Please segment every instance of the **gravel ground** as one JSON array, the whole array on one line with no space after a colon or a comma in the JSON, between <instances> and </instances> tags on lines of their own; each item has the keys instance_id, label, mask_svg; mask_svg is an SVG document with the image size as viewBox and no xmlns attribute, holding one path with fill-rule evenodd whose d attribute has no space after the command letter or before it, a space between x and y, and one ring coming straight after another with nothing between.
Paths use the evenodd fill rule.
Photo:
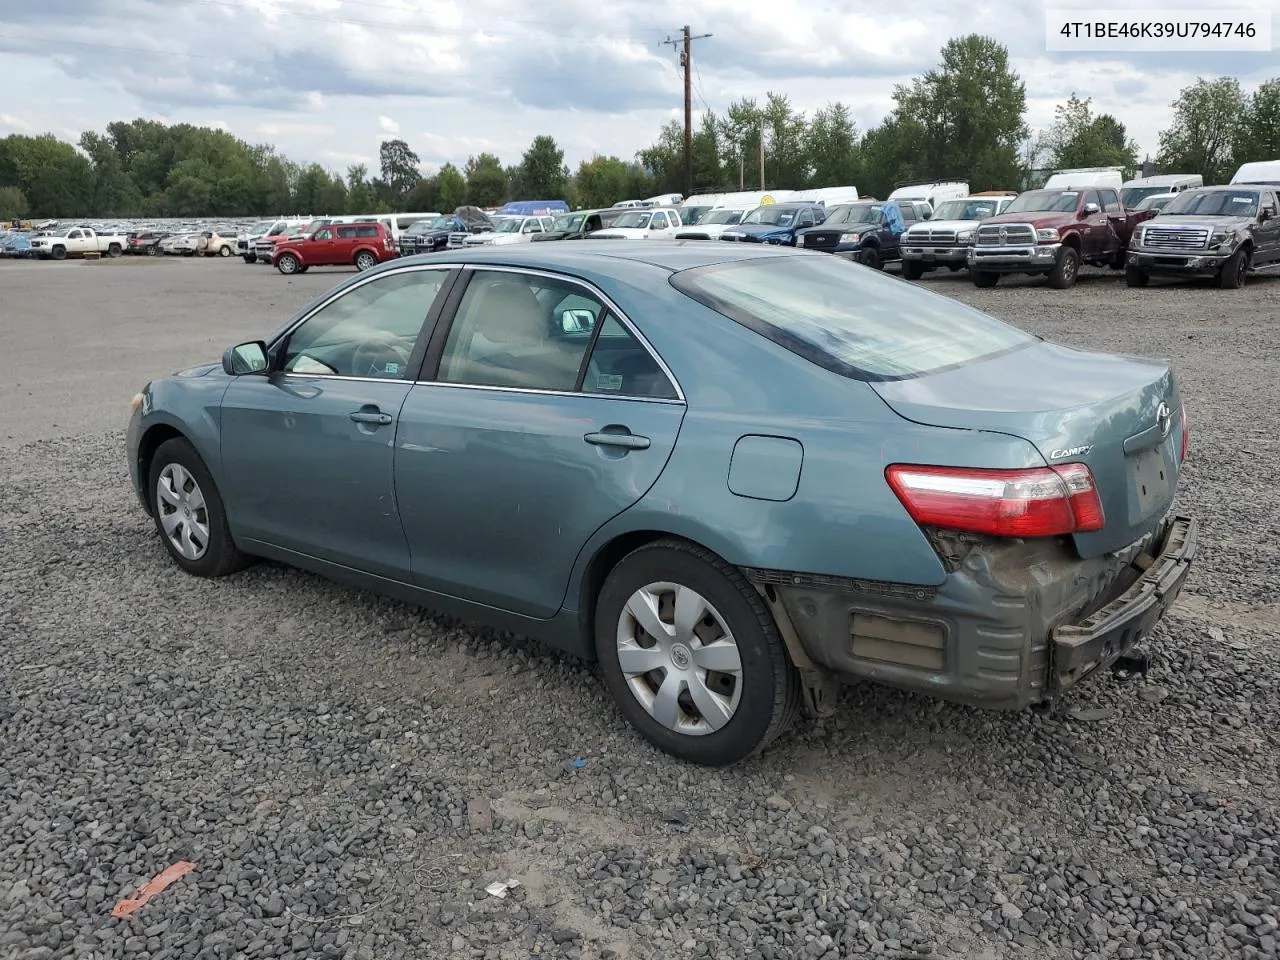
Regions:
<instances>
[{"instance_id":1,"label":"gravel ground","mask_svg":"<svg viewBox=\"0 0 1280 960\"><path fill-rule=\"evenodd\" d=\"M0 643L0 958L355 958L702 957L1275 958L1280 924L1280 707L1276 413L1280 277L1233 292L1178 284L1130 292L1114 274L1088 272L1070 292L1018 280L979 292L962 275L925 278L926 284L1060 342L1176 360L1194 427L1181 501L1204 522L1202 553L1182 600L1156 633L1147 681L1095 680L1076 692L1062 716L989 714L869 686L850 689L834 719L798 730L757 760L724 772L684 766L651 749L625 727L592 668L523 641L468 627L268 563L218 583L184 577L168 559L128 488L121 432L128 398L141 383L276 323L338 279L323 272L287 279L240 263L0 264L6 304L0 370ZM130 918L112 919L112 906L174 861L197 867ZM519 880L503 899L483 892L489 882Z\"/></svg>"}]
</instances>

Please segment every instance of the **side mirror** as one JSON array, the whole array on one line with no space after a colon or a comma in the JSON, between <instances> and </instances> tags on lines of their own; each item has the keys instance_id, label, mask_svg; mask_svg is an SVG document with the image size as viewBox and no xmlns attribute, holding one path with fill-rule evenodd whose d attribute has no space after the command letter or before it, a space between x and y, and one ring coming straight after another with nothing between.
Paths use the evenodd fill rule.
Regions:
<instances>
[{"instance_id":1,"label":"side mirror","mask_svg":"<svg viewBox=\"0 0 1280 960\"><path fill-rule=\"evenodd\" d=\"M574 335L579 334L590 334L593 330L595 319L594 315L590 310L582 309L566 309L560 313L560 319L561 331L566 334Z\"/></svg>"},{"instance_id":2,"label":"side mirror","mask_svg":"<svg viewBox=\"0 0 1280 960\"><path fill-rule=\"evenodd\" d=\"M222 366L225 373L231 376L265 373L269 365L265 344L262 340L243 343L229 348L223 353Z\"/></svg>"},{"instance_id":3,"label":"side mirror","mask_svg":"<svg viewBox=\"0 0 1280 960\"><path fill-rule=\"evenodd\" d=\"M1082 216L1091 216L1099 213L1101 208L1098 204L1090 202L1085 204L1082 211Z\"/></svg>"},{"instance_id":4,"label":"side mirror","mask_svg":"<svg viewBox=\"0 0 1280 960\"><path fill-rule=\"evenodd\" d=\"M1260 212L1259 219L1260 223L1274 218L1276 214L1273 208L1269 207L1263 207Z\"/></svg>"}]
</instances>

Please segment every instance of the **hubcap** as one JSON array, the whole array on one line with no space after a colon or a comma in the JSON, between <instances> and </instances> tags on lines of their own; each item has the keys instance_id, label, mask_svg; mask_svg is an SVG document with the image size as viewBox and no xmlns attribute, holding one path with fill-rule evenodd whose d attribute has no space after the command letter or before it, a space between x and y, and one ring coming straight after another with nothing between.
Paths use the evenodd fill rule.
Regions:
<instances>
[{"instance_id":1,"label":"hubcap","mask_svg":"<svg viewBox=\"0 0 1280 960\"><path fill-rule=\"evenodd\" d=\"M207 552L209 541L209 519L205 499L193 475L182 464L170 463L163 468L157 481L156 502L162 529L173 548L186 560L198 561Z\"/></svg>"},{"instance_id":2,"label":"hubcap","mask_svg":"<svg viewBox=\"0 0 1280 960\"><path fill-rule=\"evenodd\" d=\"M358 265L363 269L369 269L374 265L374 261L372 257L367 254L362 254L358 259Z\"/></svg>"},{"instance_id":3,"label":"hubcap","mask_svg":"<svg viewBox=\"0 0 1280 960\"><path fill-rule=\"evenodd\" d=\"M692 588L668 582L654 582L632 593L619 618L616 641L619 664L629 689L644 709L666 728L686 735L705 735L720 729L732 718L740 702L742 686L742 663L737 643L723 618L713 605Z\"/></svg>"}]
</instances>

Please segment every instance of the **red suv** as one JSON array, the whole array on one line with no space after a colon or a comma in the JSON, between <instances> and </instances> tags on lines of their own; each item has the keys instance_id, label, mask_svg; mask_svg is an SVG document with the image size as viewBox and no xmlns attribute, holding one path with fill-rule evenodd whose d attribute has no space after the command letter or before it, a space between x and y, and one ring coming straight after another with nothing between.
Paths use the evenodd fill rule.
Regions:
<instances>
[{"instance_id":1,"label":"red suv","mask_svg":"<svg viewBox=\"0 0 1280 960\"><path fill-rule=\"evenodd\" d=\"M398 256L392 235L383 224L377 222L332 223L319 227L314 233L281 241L276 246L271 262L283 274L304 273L310 266L341 266L354 264L360 272L369 269L384 261Z\"/></svg>"}]
</instances>

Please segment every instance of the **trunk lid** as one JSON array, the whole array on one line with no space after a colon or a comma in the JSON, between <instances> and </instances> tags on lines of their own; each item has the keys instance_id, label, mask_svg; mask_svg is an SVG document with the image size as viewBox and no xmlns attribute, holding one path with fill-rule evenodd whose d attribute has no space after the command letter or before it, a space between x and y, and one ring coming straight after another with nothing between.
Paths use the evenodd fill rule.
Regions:
<instances>
[{"instance_id":1,"label":"trunk lid","mask_svg":"<svg viewBox=\"0 0 1280 960\"><path fill-rule=\"evenodd\" d=\"M1155 527L1173 502L1179 470L1182 423L1181 397L1168 362L1085 352L1041 341L1031 346L976 363L908 379L877 382L869 384L898 415L920 424L1003 433L1030 441L1051 466L1080 461L1090 468L1105 511L1104 529L1072 536L1081 557L1099 556L1126 546Z\"/></svg>"}]
</instances>

